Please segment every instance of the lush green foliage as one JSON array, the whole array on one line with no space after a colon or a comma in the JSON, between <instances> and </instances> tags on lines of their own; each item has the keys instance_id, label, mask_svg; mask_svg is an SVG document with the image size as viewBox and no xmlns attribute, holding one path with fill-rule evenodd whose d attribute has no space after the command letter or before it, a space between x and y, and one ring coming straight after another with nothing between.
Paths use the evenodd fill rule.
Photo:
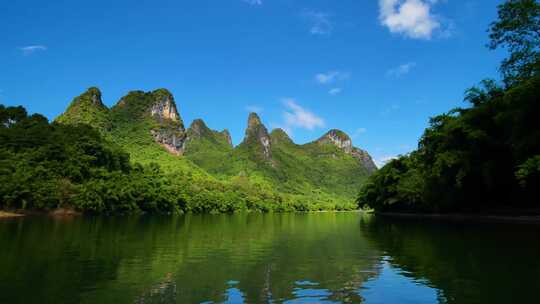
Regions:
<instances>
[{"instance_id":1,"label":"lush green foliage","mask_svg":"<svg viewBox=\"0 0 540 304\"><path fill-rule=\"evenodd\" d=\"M228 140L228 131L219 132L209 129L203 121L197 118L191 125L187 132L189 140L186 145L185 154L193 163L213 174L220 174L217 170L227 158L233 149L232 145Z\"/></svg>"},{"instance_id":2,"label":"lush green foliage","mask_svg":"<svg viewBox=\"0 0 540 304\"><path fill-rule=\"evenodd\" d=\"M139 115L144 112L124 112L121 108L133 103L141 104L137 97L126 103L121 102L113 108L113 117L114 127L108 135L128 152L134 162L144 164L158 163L164 172L183 187L183 196L186 203L185 211L196 212L229 212L237 210L282 211L351 210L356 208L351 189L357 189L359 184L349 187L344 186L331 192L324 191L306 182L305 178L299 181L300 176L310 176L310 172L296 171L291 168L288 172L294 172L296 179L281 175L287 170L275 170L259 153L258 147L255 143L245 144L233 149L228 142L225 133L211 130L201 120L196 120L187 131L188 140L184 157L179 157L171 154L155 143L150 134L151 129L163 127L162 123L147 115ZM351 157L343 166L343 170L353 171L359 166ZM324 176L325 171L321 168L319 178L323 182L333 182ZM358 175L350 174L351 179L345 183L358 182ZM335 172L326 171L327 176ZM335 163L341 162L332 158ZM343 193L337 194L340 189ZM151 103L145 103L146 107Z\"/></svg>"},{"instance_id":3,"label":"lush green foliage","mask_svg":"<svg viewBox=\"0 0 540 304\"><path fill-rule=\"evenodd\" d=\"M432 118L419 143L418 149L411 154L392 161L374 175L362 189L358 201L360 205L367 205L380 211L418 211L422 212L479 211L498 209L539 207L540 198L540 122L538 118L540 114L540 75L534 71L538 63L540 9L536 1L509 1L499 7L499 20L492 25L492 48L503 44L510 47L510 57L501 64L507 85L501 88L493 80L484 80L481 88L468 89L465 98L473 106L465 109L455 109L446 114Z\"/></svg>"},{"instance_id":4,"label":"lush green foliage","mask_svg":"<svg viewBox=\"0 0 540 304\"><path fill-rule=\"evenodd\" d=\"M28 116L24 108L0 106L0 208L31 209L50 209L65 207L95 213L162 212L231 212L243 210L276 211L342 210L355 208L355 204L327 195L307 195L280 193L264 178L241 176L224 179L216 179L185 158L172 155L155 143L150 135L150 128L155 127L155 121L145 116L135 121L126 114L116 110L111 131L106 133L106 137L114 139L114 144L93 128L84 124L71 125L56 123L51 124L41 115Z\"/></svg>"},{"instance_id":5,"label":"lush green foliage","mask_svg":"<svg viewBox=\"0 0 540 304\"><path fill-rule=\"evenodd\" d=\"M490 26L490 40L489 48L494 49L501 47L505 48L510 52L509 57L503 60L501 67L501 71L507 84L511 85L537 74L539 68L540 56L540 4L535 0L509 0L499 6L498 15L499 19Z\"/></svg>"},{"instance_id":6,"label":"lush green foliage","mask_svg":"<svg viewBox=\"0 0 540 304\"><path fill-rule=\"evenodd\" d=\"M71 102L69 108L50 125L43 117L27 117L23 108L10 108L2 110L4 122L2 148L4 167L1 178L6 181L0 197L3 207L48 209L66 206L94 213L159 212L230 212L238 210L280 211L339 210L356 209L354 201L355 192L369 174L360 161L328 141L318 141L304 145L295 145L282 130L277 130L270 136L257 115L253 113L249 117L245 141L237 147L233 147L227 131L220 132L209 129L202 120L195 120L187 131L178 113L172 94L163 88L151 92L131 91L109 110L102 102L100 90L91 88ZM60 146L61 153L40 157L34 153ZM24 151L17 141L32 141L35 136L41 139ZM28 127L28 122L38 119L41 126ZM349 139L345 133L338 132L340 138ZM71 171L85 173L75 177Z\"/></svg>"},{"instance_id":7,"label":"lush green foliage","mask_svg":"<svg viewBox=\"0 0 540 304\"><path fill-rule=\"evenodd\" d=\"M420 141L418 150L389 163L373 176L362 190L359 201L381 211L429 211L482 210L505 207L530 207L537 206L539 201L538 190L540 183L540 122L537 118L540 114L540 106L538 102L540 95L540 77L536 76L512 88L504 91L498 88L491 92L485 91L474 98L474 107L467 109L458 109L431 119L431 126L425 132Z\"/></svg>"},{"instance_id":8,"label":"lush green foliage","mask_svg":"<svg viewBox=\"0 0 540 304\"><path fill-rule=\"evenodd\" d=\"M88 89L85 93L75 98L71 103L65 113L64 113L55 120L60 123L75 122L90 125L101 131L105 131L111 129L111 122L109 116L109 110L101 101L101 93L98 88L93 87Z\"/></svg>"},{"instance_id":9,"label":"lush green foliage","mask_svg":"<svg viewBox=\"0 0 540 304\"><path fill-rule=\"evenodd\" d=\"M207 171L223 179L239 176L262 183L266 184L269 189L276 189L281 192L306 196L313 200L325 197L331 200L345 202L353 200L357 189L361 186L369 174L355 159L332 144L328 144L317 142L301 145L294 144L290 138L281 130L275 130L270 134L271 146L270 151L271 157L266 157L263 152L263 148L255 136L248 136L244 142L234 149L210 145L208 140L199 140L197 145L204 145L204 161L200 160L199 151L195 153L188 148L185 155Z\"/></svg>"}]
</instances>

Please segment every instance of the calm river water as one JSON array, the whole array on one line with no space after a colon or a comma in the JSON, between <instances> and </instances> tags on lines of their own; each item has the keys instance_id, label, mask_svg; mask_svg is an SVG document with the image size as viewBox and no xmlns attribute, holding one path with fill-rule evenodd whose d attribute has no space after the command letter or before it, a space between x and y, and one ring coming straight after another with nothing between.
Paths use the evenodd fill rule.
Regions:
<instances>
[{"instance_id":1,"label":"calm river water","mask_svg":"<svg viewBox=\"0 0 540 304\"><path fill-rule=\"evenodd\" d=\"M271 214L191 215L172 217L148 216L121 218L87 218L57 219L37 217L0 220L0 303L341 303L540 303L540 225L393 220L356 213L317 213L313 214Z\"/></svg>"}]
</instances>

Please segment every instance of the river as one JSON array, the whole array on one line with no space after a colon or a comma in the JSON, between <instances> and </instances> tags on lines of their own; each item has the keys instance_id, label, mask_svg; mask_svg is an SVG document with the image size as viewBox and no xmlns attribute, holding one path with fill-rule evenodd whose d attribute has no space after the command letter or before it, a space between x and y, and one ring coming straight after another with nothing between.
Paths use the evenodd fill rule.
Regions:
<instances>
[{"instance_id":1,"label":"river","mask_svg":"<svg viewBox=\"0 0 540 304\"><path fill-rule=\"evenodd\" d=\"M0 303L313 303L536 303L540 289L540 225L525 224L452 222L428 220L405 220L387 219L356 212L346 213L260 214L112 217L83 217L67 218L29 217L0 220Z\"/></svg>"}]
</instances>

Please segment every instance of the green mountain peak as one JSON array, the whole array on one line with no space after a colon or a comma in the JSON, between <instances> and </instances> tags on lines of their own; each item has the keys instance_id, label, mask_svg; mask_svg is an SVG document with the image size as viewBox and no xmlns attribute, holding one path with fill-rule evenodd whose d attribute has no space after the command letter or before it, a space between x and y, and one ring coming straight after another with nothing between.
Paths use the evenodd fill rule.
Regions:
<instances>
[{"instance_id":1,"label":"green mountain peak","mask_svg":"<svg viewBox=\"0 0 540 304\"><path fill-rule=\"evenodd\" d=\"M166 89L161 88L156 90L151 93L153 97L154 102L151 108L151 115L157 117L161 119L168 119L175 122L179 122L183 127L183 123L178 112L176 103L172 94Z\"/></svg>"},{"instance_id":2,"label":"green mountain peak","mask_svg":"<svg viewBox=\"0 0 540 304\"><path fill-rule=\"evenodd\" d=\"M231 148L233 147L232 138L230 133L228 129L224 129L221 133L226 139L228 143L228 144Z\"/></svg>"},{"instance_id":3,"label":"green mountain peak","mask_svg":"<svg viewBox=\"0 0 540 304\"><path fill-rule=\"evenodd\" d=\"M241 145L246 146L260 146L260 151L263 155L265 159L271 159L271 139L268 133L267 129L262 123L259 117L256 113L250 113L248 119L248 125L245 133L245 137Z\"/></svg>"},{"instance_id":4,"label":"green mountain peak","mask_svg":"<svg viewBox=\"0 0 540 304\"><path fill-rule=\"evenodd\" d=\"M284 130L280 128L276 128L271 131L270 136L272 144L295 144L292 140Z\"/></svg>"},{"instance_id":5,"label":"green mountain peak","mask_svg":"<svg viewBox=\"0 0 540 304\"><path fill-rule=\"evenodd\" d=\"M79 96L79 100L83 100L87 98L88 98L89 102L97 106L102 108L106 108L106 107L103 103L101 97L102 95L100 90L96 87L89 87L86 92Z\"/></svg>"},{"instance_id":6,"label":"green mountain peak","mask_svg":"<svg viewBox=\"0 0 540 304\"><path fill-rule=\"evenodd\" d=\"M248 121L248 129L254 127L258 126L263 125L260 118L257 113L252 112L249 114Z\"/></svg>"},{"instance_id":7,"label":"green mountain peak","mask_svg":"<svg viewBox=\"0 0 540 304\"><path fill-rule=\"evenodd\" d=\"M210 130L202 119L195 119L191 124L189 128L188 127L188 132L191 136L192 137L201 137L208 136L212 135L213 130Z\"/></svg>"},{"instance_id":8,"label":"green mountain peak","mask_svg":"<svg viewBox=\"0 0 540 304\"><path fill-rule=\"evenodd\" d=\"M366 151L359 148L353 146L352 139L344 132L340 130L336 129L332 129L316 141L320 144L328 144L336 146L347 154L350 155L359 161L360 163L370 174L377 170L377 168L372 158Z\"/></svg>"},{"instance_id":9,"label":"green mountain peak","mask_svg":"<svg viewBox=\"0 0 540 304\"><path fill-rule=\"evenodd\" d=\"M113 107L113 111L122 115L128 119L139 119L151 116L160 122L172 122L177 124L182 129L184 129L184 125L177 109L177 106L173 96L167 89L158 89L151 92L146 92L138 90L134 91L130 91L127 95L121 98L117 105Z\"/></svg>"},{"instance_id":10,"label":"green mountain peak","mask_svg":"<svg viewBox=\"0 0 540 304\"><path fill-rule=\"evenodd\" d=\"M101 91L96 87L91 87L80 95L74 98L64 113L55 119L55 121L65 124L87 124L97 128L98 130L103 131L111 128L111 124L108 116L109 110L103 103L101 97Z\"/></svg>"},{"instance_id":11,"label":"green mountain peak","mask_svg":"<svg viewBox=\"0 0 540 304\"><path fill-rule=\"evenodd\" d=\"M283 129L274 129L270 134L257 113L249 113L245 137L240 145L233 147L230 133L226 129L222 131L213 130L201 119L194 119L186 130L173 95L167 89L160 89L148 92L140 91L131 91L125 96L109 111L102 103L100 90L92 88L74 100L73 105L83 105L90 110L85 112L91 125L100 125L93 123L98 119L104 119L111 127L101 129L112 140L118 143L129 152L133 160L145 163L157 162L171 170L177 170L178 165L187 170L200 170L198 174L209 174L244 187L245 183L256 183L275 190L295 196L314 195L322 201L329 199L351 199L365 179L375 168L368 153L352 146L351 138L345 133L339 130L331 130L319 139L304 145L297 145ZM75 122L85 121L78 117L70 119Z\"/></svg>"},{"instance_id":12,"label":"green mountain peak","mask_svg":"<svg viewBox=\"0 0 540 304\"><path fill-rule=\"evenodd\" d=\"M197 165L212 173L219 173L219 169L226 158L227 160L227 155L233 148L231 143L230 134L226 130L221 132L210 129L202 119L195 119L191 124L186 133L187 135L184 146L184 155L190 160Z\"/></svg>"},{"instance_id":13,"label":"green mountain peak","mask_svg":"<svg viewBox=\"0 0 540 304\"><path fill-rule=\"evenodd\" d=\"M172 154L179 155L183 154L186 137L186 131L182 120L178 112L177 107L172 94L167 89L159 89L151 92L137 91L131 91L125 96L121 98L117 105L112 108L112 115L116 126L122 129L131 129L140 131L142 136L146 136L151 135L156 143L160 145Z\"/></svg>"},{"instance_id":14,"label":"green mountain peak","mask_svg":"<svg viewBox=\"0 0 540 304\"><path fill-rule=\"evenodd\" d=\"M351 153L353 147L351 138L344 132L337 129L333 129L328 132L316 141L319 143L326 144L330 144L334 145L343 150L347 153Z\"/></svg>"}]
</instances>

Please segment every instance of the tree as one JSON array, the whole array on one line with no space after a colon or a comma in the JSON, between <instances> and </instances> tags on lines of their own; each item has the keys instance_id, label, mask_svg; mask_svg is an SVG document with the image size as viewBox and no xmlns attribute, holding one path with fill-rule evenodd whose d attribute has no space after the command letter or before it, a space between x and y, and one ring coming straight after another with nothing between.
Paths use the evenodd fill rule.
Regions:
<instances>
[{"instance_id":1,"label":"tree","mask_svg":"<svg viewBox=\"0 0 540 304\"><path fill-rule=\"evenodd\" d=\"M535 0L510 0L498 6L498 20L492 23L489 30L490 43L487 46L492 49L503 48L509 50L509 57L502 61L500 69L505 81L506 85L511 86L538 73L540 60L540 4Z\"/></svg>"}]
</instances>

